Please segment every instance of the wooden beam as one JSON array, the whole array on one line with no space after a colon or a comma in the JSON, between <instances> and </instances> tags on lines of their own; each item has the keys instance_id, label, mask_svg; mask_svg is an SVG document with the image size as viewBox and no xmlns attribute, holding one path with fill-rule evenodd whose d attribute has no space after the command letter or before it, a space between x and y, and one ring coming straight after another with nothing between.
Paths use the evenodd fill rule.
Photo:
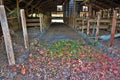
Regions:
<instances>
[{"instance_id":1,"label":"wooden beam","mask_svg":"<svg viewBox=\"0 0 120 80\"><path fill-rule=\"evenodd\" d=\"M39 28L40 24L41 23L34 23L30 22L32 23L27 23L27 26L30 26L28 27L32 26L33 27L38 26Z\"/></svg>"},{"instance_id":2,"label":"wooden beam","mask_svg":"<svg viewBox=\"0 0 120 80\"><path fill-rule=\"evenodd\" d=\"M28 5L26 5L26 9L29 5L31 5L34 0L30 0L30 1L25 3Z\"/></svg>"},{"instance_id":3,"label":"wooden beam","mask_svg":"<svg viewBox=\"0 0 120 80\"><path fill-rule=\"evenodd\" d=\"M4 4L4 0L0 0L0 5L3 5Z\"/></svg>"},{"instance_id":4,"label":"wooden beam","mask_svg":"<svg viewBox=\"0 0 120 80\"><path fill-rule=\"evenodd\" d=\"M89 2L89 0L85 0L81 3L79 4L81 5L85 4Z\"/></svg>"},{"instance_id":5,"label":"wooden beam","mask_svg":"<svg viewBox=\"0 0 120 80\"><path fill-rule=\"evenodd\" d=\"M92 3L91 5L97 8L103 10L101 9L105 9L103 7Z\"/></svg>"},{"instance_id":6,"label":"wooden beam","mask_svg":"<svg viewBox=\"0 0 120 80\"><path fill-rule=\"evenodd\" d=\"M8 59L9 65L14 65L15 64L15 60L14 55L12 44L10 35L7 21L5 9L3 5L0 5L0 18L2 29L5 42L5 45Z\"/></svg>"},{"instance_id":7,"label":"wooden beam","mask_svg":"<svg viewBox=\"0 0 120 80\"><path fill-rule=\"evenodd\" d=\"M41 6L37 6L44 9L43 10L47 11L48 10L52 10L50 9L55 10L53 9L57 10L57 6L58 4L64 2L60 0L53 1L51 0L47 0L49 1L43 2L39 5Z\"/></svg>"},{"instance_id":8,"label":"wooden beam","mask_svg":"<svg viewBox=\"0 0 120 80\"><path fill-rule=\"evenodd\" d=\"M53 7L57 7L57 6L60 2L57 0L53 2L53 1L46 3L43 2L43 3L41 3L39 7L43 7L43 8L49 8L49 7L52 7L53 8ZM61 2L62 2L62 1ZM43 3L44 3L44 4ZM56 5L56 6L55 6Z\"/></svg>"},{"instance_id":9,"label":"wooden beam","mask_svg":"<svg viewBox=\"0 0 120 80\"><path fill-rule=\"evenodd\" d=\"M89 35L90 31L90 22L88 17L87 26L87 35Z\"/></svg>"},{"instance_id":10,"label":"wooden beam","mask_svg":"<svg viewBox=\"0 0 120 80\"><path fill-rule=\"evenodd\" d=\"M109 9L111 6L110 5L106 5L103 1L99 1L95 0L97 1L92 1L92 3L101 7L105 9Z\"/></svg>"},{"instance_id":11,"label":"wooden beam","mask_svg":"<svg viewBox=\"0 0 120 80\"><path fill-rule=\"evenodd\" d=\"M113 13L112 24L111 35L110 42L110 46L112 46L114 42L114 36L116 29L117 17L117 11L115 9Z\"/></svg>"},{"instance_id":12,"label":"wooden beam","mask_svg":"<svg viewBox=\"0 0 120 80\"><path fill-rule=\"evenodd\" d=\"M30 22L39 22L39 19L27 19L28 24Z\"/></svg>"},{"instance_id":13,"label":"wooden beam","mask_svg":"<svg viewBox=\"0 0 120 80\"><path fill-rule=\"evenodd\" d=\"M120 7L120 5L114 2L114 0L104 0L110 5L111 5L111 8ZM111 4L109 4L109 3L110 3Z\"/></svg>"},{"instance_id":14,"label":"wooden beam","mask_svg":"<svg viewBox=\"0 0 120 80\"><path fill-rule=\"evenodd\" d=\"M10 12L13 10L10 10L6 5L5 8Z\"/></svg>"},{"instance_id":15,"label":"wooden beam","mask_svg":"<svg viewBox=\"0 0 120 80\"><path fill-rule=\"evenodd\" d=\"M76 2L77 1L73 0L74 1L73 12L73 27L75 27L75 23L76 13Z\"/></svg>"},{"instance_id":16,"label":"wooden beam","mask_svg":"<svg viewBox=\"0 0 120 80\"><path fill-rule=\"evenodd\" d=\"M25 47L27 50L29 46L28 37L26 26L26 22L25 13L24 9L21 9L20 11L21 15L21 19L23 32L24 40Z\"/></svg>"},{"instance_id":17,"label":"wooden beam","mask_svg":"<svg viewBox=\"0 0 120 80\"><path fill-rule=\"evenodd\" d=\"M49 3L53 2L53 0L47 0L43 2L39 5L41 6L42 5L48 4L47 3L51 4ZM58 0L54 0L56 1Z\"/></svg>"},{"instance_id":18,"label":"wooden beam","mask_svg":"<svg viewBox=\"0 0 120 80\"><path fill-rule=\"evenodd\" d=\"M99 32L100 22L101 16L101 12L102 11L98 12L97 22L96 31L96 36L95 40L98 40Z\"/></svg>"},{"instance_id":19,"label":"wooden beam","mask_svg":"<svg viewBox=\"0 0 120 80\"><path fill-rule=\"evenodd\" d=\"M40 0L32 7L35 8L40 4L41 0Z\"/></svg>"},{"instance_id":20,"label":"wooden beam","mask_svg":"<svg viewBox=\"0 0 120 80\"><path fill-rule=\"evenodd\" d=\"M88 7L89 8L88 15L89 18L92 17L92 5L90 3Z\"/></svg>"},{"instance_id":21,"label":"wooden beam","mask_svg":"<svg viewBox=\"0 0 120 80\"><path fill-rule=\"evenodd\" d=\"M43 28L42 23L42 19L43 15L41 14L39 14L39 18L40 24L40 31L42 34L42 26Z\"/></svg>"},{"instance_id":22,"label":"wooden beam","mask_svg":"<svg viewBox=\"0 0 120 80\"><path fill-rule=\"evenodd\" d=\"M21 2L26 2L23 0L19 0L19 4Z\"/></svg>"},{"instance_id":23,"label":"wooden beam","mask_svg":"<svg viewBox=\"0 0 120 80\"><path fill-rule=\"evenodd\" d=\"M17 12L18 24L19 29L20 27L20 9L19 4L19 0L16 0Z\"/></svg>"}]
</instances>

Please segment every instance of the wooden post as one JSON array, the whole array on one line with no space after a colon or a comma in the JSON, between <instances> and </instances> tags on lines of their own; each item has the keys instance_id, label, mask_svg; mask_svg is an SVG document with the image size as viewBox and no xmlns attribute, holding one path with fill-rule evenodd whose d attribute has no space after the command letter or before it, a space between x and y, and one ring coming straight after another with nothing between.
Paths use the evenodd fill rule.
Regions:
<instances>
[{"instance_id":1,"label":"wooden post","mask_svg":"<svg viewBox=\"0 0 120 80\"><path fill-rule=\"evenodd\" d=\"M75 25L76 13L76 0L72 0L74 1L73 12L73 26L75 29Z\"/></svg>"},{"instance_id":2,"label":"wooden post","mask_svg":"<svg viewBox=\"0 0 120 80\"><path fill-rule=\"evenodd\" d=\"M28 15L28 8L26 8L26 15L28 18L29 13Z\"/></svg>"},{"instance_id":3,"label":"wooden post","mask_svg":"<svg viewBox=\"0 0 120 80\"><path fill-rule=\"evenodd\" d=\"M84 26L85 28L84 21L84 17L82 20L82 33L84 33Z\"/></svg>"},{"instance_id":4,"label":"wooden post","mask_svg":"<svg viewBox=\"0 0 120 80\"><path fill-rule=\"evenodd\" d=\"M89 35L90 31L90 25L89 20L92 15L92 5L90 3L88 8L89 8L88 16L87 27L87 35Z\"/></svg>"},{"instance_id":5,"label":"wooden post","mask_svg":"<svg viewBox=\"0 0 120 80\"><path fill-rule=\"evenodd\" d=\"M90 18L92 15L92 5L90 3L89 5L88 9L89 7L88 17Z\"/></svg>"},{"instance_id":6,"label":"wooden post","mask_svg":"<svg viewBox=\"0 0 120 80\"><path fill-rule=\"evenodd\" d=\"M98 12L97 24L96 29L96 36L95 40L98 40L99 30L100 24L101 12L102 11Z\"/></svg>"},{"instance_id":7,"label":"wooden post","mask_svg":"<svg viewBox=\"0 0 120 80\"><path fill-rule=\"evenodd\" d=\"M40 31L42 34L42 14L39 14L39 18L40 26Z\"/></svg>"},{"instance_id":8,"label":"wooden post","mask_svg":"<svg viewBox=\"0 0 120 80\"><path fill-rule=\"evenodd\" d=\"M69 7L69 2L67 2L68 9L67 7L68 15L67 20L68 22L68 26L69 24L69 18L70 14Z\"/></svg>"},{"instance_id":9,"label":"wooden post","mask_svg":"<svg viewBox=\"0 0 120 80\"><path fill-rule=\"evenodd\" d=\"M5 9L3 5L0 5L0 18L2 29L5 42L5 45L8 59L9 65L14 65L15 64L15 60L14 55L12 44L10 34L7 21Z\"/></svg>"},{"instance_id":10,"label":"wooden post","mask_svg":"<svg viewBox=\"0 0 120 80\"><path fill-rule=\"evenodd\" d=\"M24 39L25 48L28 49L29 46L28 37L26 25L26 22L25 13L24 9L22 9L20 10L21 18L22 26Z\"/></svg>"},{"instance_id":11,"label":"wooden post","mask_svg":"<svg viewBox=\"0 0 120 80\"><path fill-rule=\"evenodd\" d=\"M112 46L114 42L114 35L116 30L116 26L117 16L117 11L115 9L113 13L112 24L111 35L110 42L110 46Z\"/></svg>"},{"instance_id":12,"label":"wooden post","mask_svg":"<svg viewBox=\"0 0 120 80\"><path fill-rule=\"evenodd\" d=\"M18 23L18 27L20 30L20 11L19 4L19 0L16 0L17 8L17 13Z\"/></svg>"},{"instance_id":13,"label":"wooden post","mask_svg":"<svg viewBox=\"0 0 120 80\"><path fill-rule=\"evenodd\" d=\"M87 35L89 35L90 31L90 24L89 19L88 17L87 24Z\"/></svg>"},{"instance_id":14,"label":"wooden post","mask_svg":"<svg viewBox=\"0 0 120 80\"><path fill-rule=\"evenodd\" d=\"M4 1L2 0L0 0L0 5L3 5L4 3Z\"/></svg>"},{"instance_id":15,"label":"wooden post","mask_svg":"<svg viewBox=\"0 0 120 80\"><path fill-rule=\"evenodd\" d=\"M95 17L95 10L93 10L93 17Z\"/></svg>"},{"instance_id":16,"label":"wooden post","mask_svg":"<svg viewBox=\"0 0 120 80\"><path fill-rule=\"evenodd\" d=\"M110 11L108 9L108 15L107 16L109 20L110 17Z\"/></svg>"}]
</instances>

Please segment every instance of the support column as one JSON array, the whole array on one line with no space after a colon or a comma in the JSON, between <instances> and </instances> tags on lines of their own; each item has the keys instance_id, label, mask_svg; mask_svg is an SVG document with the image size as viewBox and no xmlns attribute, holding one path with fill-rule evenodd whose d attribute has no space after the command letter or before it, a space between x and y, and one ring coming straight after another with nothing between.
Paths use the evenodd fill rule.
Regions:
<instances>
[{"instance_id":1,"label":"support column","mask_svg":"<svg viewBox=\"0 0 120 80\"><path fill-rule=\"evenodd\" d=\"M64 14L63 12L64 20L65 24L67 24L67 8L66 4L67 6L66 1L63 5L63 10Z\"/></svg>"},{"instance_id":2,"label":"support column","mask_svg":"<svg viewBox=\"0 0 120 80\"><path fill-rule=\"evenodd\" d=\"M112 46L114 42L114 36L116 29L117 16L117 11L115 9L113 13L112 24L111 35L110 42L110 46Z\"/></svg>"},{"instance_id":3,"label":"support column","mask_svg":"<svg viewBox=\"0 0 120 80\"><path fill-rule=\"evenodd\" d=\"M27 31L26 24L25 12L24 9L21 9L20 11L21 15L21 19L23 32L24 40L25 47L27 50L29 46L28 37Z\"/></svg>"},{"instance_id":4,"label":"support column","mask_svg":"<svg viewBox=\"0 0 120 80\"><path fill-rule=\"evenodd\" d=\"M69 7L70 9L69 2L67 2L67 6L68 6L67 10L68 12L68 16L67 21L68 19L68 25L70 25L70 19L69 21L70 16L70 12Z\"/></svg>"},{"instance_id":5,"label":"support column","mask_svg":"<svg viewBox=\"0 0 120 80\"><path fill-rule=\"evenodd\" d=\"M93 10L93 17L95 17L96 13L95 15L95 10Z\"/></svg>"},{"instance_id":6,"label":"support column","mask_svg":"<svg viewBox=\"0 0 120 80\"><path fill-rule=\"evenodd\" d=\"M26 15L28 18L29 13L28 15L28 8L26 8Z\"/></svg>"},{"instance_id":7,"label":"support column","mask_svg":"<svg viewBox=\"0 0 120 80\"><path fill-rule=\"evenodd\" d=\"M79 6L79 5L76 1L76 15L78 18L80 13Z\"/></svg>"},{"instance_id":8,"label":"support column","mask_svg":"<svg viewBox=\"0 0 120 80\"><path fill-rule=\"evenodd\" d=\"M90 3L88 7L89 8L88 11L88 16L89 18L92 17L92 5Z\"/></svg>"},{"instance_id":9,"label":"support column","mask_svg":"<svg viewBox=\"0 0 120 80\"><path fill-rule=\"evenodd\" d=\"M70 27L70 13L71 15L70 6L70 2L68 2L68 13L69 11L68 18L68 23Z\"/></svg>"},{"instance_id":10,"label":"support column","mask_svg":"<svg viewBox=\"0 0 120 80\"><path fill-rule=\"evenodd\" d=\"M14 65L15 64L15 60L14 55L12 44L10 34L7 21L5 9L3 5L0 5L0 20L2 28L3 34L4 37L6 50L8 59L9 65Z\"/></svg>"},{"instance_id":11,"label":"support column","mask_svg":"<svg viewBox=\"0 0 120 80\"><path fill-rule=\"evenodd\" d=\"M108 9L108 15L107 16L109 20L110 17L110 11Z\"/></svg>"},{"instance_id":12,"label":"support column","mask_svg":"<svg viewBox=\"0 0 120 80\"><path fill-rule=\"evenodd\" d=\"M83 17L82 24L82 33L84 33L84 28L85 26L84 19Z\"/></svg>"},{"instance_id":13,"label":"support column","mask_svg":"<svg viewBox=\"0 0 120 80\"><path fill-rule=\"evenodd\" d=\"M100 22L101 16L101 12L102 11L98 12L97 24L96 29L96 36L95 40L98 40L99 32Z\"/></svg>"},{"instance_id":14,"label":"support column","mask_svg":"<svg viewBox=\"0 0 120 80\"><path fill-rule=\"evenodd\" d=\"M17 8L17 13L18 25L19 30L20 28L20 11L19 4L19 0L16 0Z\"/></svg>"},{"instance_id":15,"label":"support column","mask_svg":"<svg viewBox=\"0 0 120 80\"><path fill-rule=\"evenodd\" d=\"M42 14L39 14L39 18L40 26L40 31L42 34Z\"/></svg>"},{"instance_id":16,"label":"support column","mask_svg":"<svg viewBox=\"0 0 120 80\"><path fill-rule=\"evenodd\" d=\"M90 23L88 18L87 23L87 35L89 35L90 31Z\"/></svg>"},{"instance_id":17,"label":"support column","mask_svg":"<svg viewBox=\"0 0 120 80\"><path fill-rule=\"evenodd\" d=\"M92 15L92 5L90 3L88 7L89 9L88 8L89 12L88 10L88 15L87 28L87 35L89 35L90 31L90 25L89 20Z\"/></svg>"},{"instance_id":18,"label":"support column","mask_svg":"<svg viewBox=\"0 0 120 80\"><path fill-rule=\"evenodd\" d=\"M76 0L74 0L73 12L73 27L75 27L75 23L76 15Z\"/></svg>"},{"instance_id":19,"label":"support column","mask_svg":"<svg viewBox=\"0 0 120 80\"><path fill-rule=\"evenodd\" d=\"M2 0L0 0L0 5L3 5L4 3L4 1Z\"/></svg>"}]
</instances>

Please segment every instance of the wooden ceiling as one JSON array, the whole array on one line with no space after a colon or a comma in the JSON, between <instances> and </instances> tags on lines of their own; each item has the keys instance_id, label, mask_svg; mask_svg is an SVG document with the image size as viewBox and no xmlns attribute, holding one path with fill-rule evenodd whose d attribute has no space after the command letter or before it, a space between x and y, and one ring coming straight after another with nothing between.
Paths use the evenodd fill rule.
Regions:
<instances>
[{"instance_id":1,"label":"wooden ceiling","mask_svg":"<svg viewBox=\"0 0 120 80\"><path fill-rule=\"evenodd\" d=\"M29 11L33 10L33 12L39 10L40 9L44 11L44 12L51 11L49 12L54 11L58 10L57 9L57 5L63 5L64 2L69 2L70 0L2 0L4 1L4 5L10 9L10 10L14 10L16 8L17 4L16 5L17 1L19 1L19 4L20 8L28 9ZM102 9L106 9L120 7L120 0L82 0L84 1L80 1L80 5L87 5L91 4L93 7L94 8Z\"/></svg>"},{"instance_id":2,"label":"wooden ceiling","mask_svg":"<svg viewBox=\"0 0 120 80\"><path fill-rule=\"evenodd\" d=\"M91 4L93 7L94 9L94 7L100 9L106 9L119 7L120 9L120 0L85 0L81 3L84 4Z\"/></svg>"},{"instance_id":3,"label":"wooden ceiling","mask_svg":"<svg viewBox=\"0 0 120 80\"><path fill-rule=\"evenodd\" d=\"M19 1L19 4L20 8L28 9L30 9L28 10L33 9L33 11L40 9L42 9L44 11L56 11L57 9L57 5L62 5L63 4L65 0L19 0L18 1ZM14 10L12 9L16 8L17 4L16 5L17 1L18 0L10 0L4 0L4 5L8 7L9 9Z\"/></svg>"}]
</instances>

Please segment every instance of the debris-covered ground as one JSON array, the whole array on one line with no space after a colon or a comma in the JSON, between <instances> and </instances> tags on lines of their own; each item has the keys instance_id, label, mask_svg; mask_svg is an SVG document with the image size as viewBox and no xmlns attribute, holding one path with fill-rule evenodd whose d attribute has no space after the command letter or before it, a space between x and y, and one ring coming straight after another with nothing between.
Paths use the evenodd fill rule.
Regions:
<instances>
[{"instance_id":1,"label":"debris-covered ground","mask_svg":"<svg viewBox=\"0 0 120 80\"><path fill-rule=\"evenodd\" d=\"M39 42L31 45L31 50L29 56L29 58L24 62L11 66L6 65L1 66L1 74L0 72L1 79L9 80L10 79L19 80L23 79L21 80L120 80L120 58L109 57L108 55L103 54L101 50L100 50L94 46L90 45L85 45L85 42L83 41L64 40L63 40L59 40L49 44L47 43Z\"/></svg>"},{"instance_id":2,"label":"debris-covered ground","mask_svg":"<svg viewBox=\"0 0 120 80\"><path fill-rule=\"evenodd\" d=\"M118 48L115 51L112 47L110 48L104 49L106 50L97 47L94 43L94 41L88 44L85 40L74 31L70 28L62 24L61 27L56 24L51 26L53 26L53 29L50 28L47 32L41 35L39 35L39 29L32 30L32 28L28 30L29 37L30 41L30 47L29 51L25 50L24 50L23 46L25 45L21 45L21 47L19 50L23 49L24 53L22 55L22 52L18 52L20 56L17 58L19 58L16 65L9 66L7 63L4 63L4 64L0 66L0 80L120 80L120 52ZM18 47L20 45L19 43ZM25 60L24 58L25 55ZM32 33L33 31L33 35Z\"/></svg>"}]
</instances>

